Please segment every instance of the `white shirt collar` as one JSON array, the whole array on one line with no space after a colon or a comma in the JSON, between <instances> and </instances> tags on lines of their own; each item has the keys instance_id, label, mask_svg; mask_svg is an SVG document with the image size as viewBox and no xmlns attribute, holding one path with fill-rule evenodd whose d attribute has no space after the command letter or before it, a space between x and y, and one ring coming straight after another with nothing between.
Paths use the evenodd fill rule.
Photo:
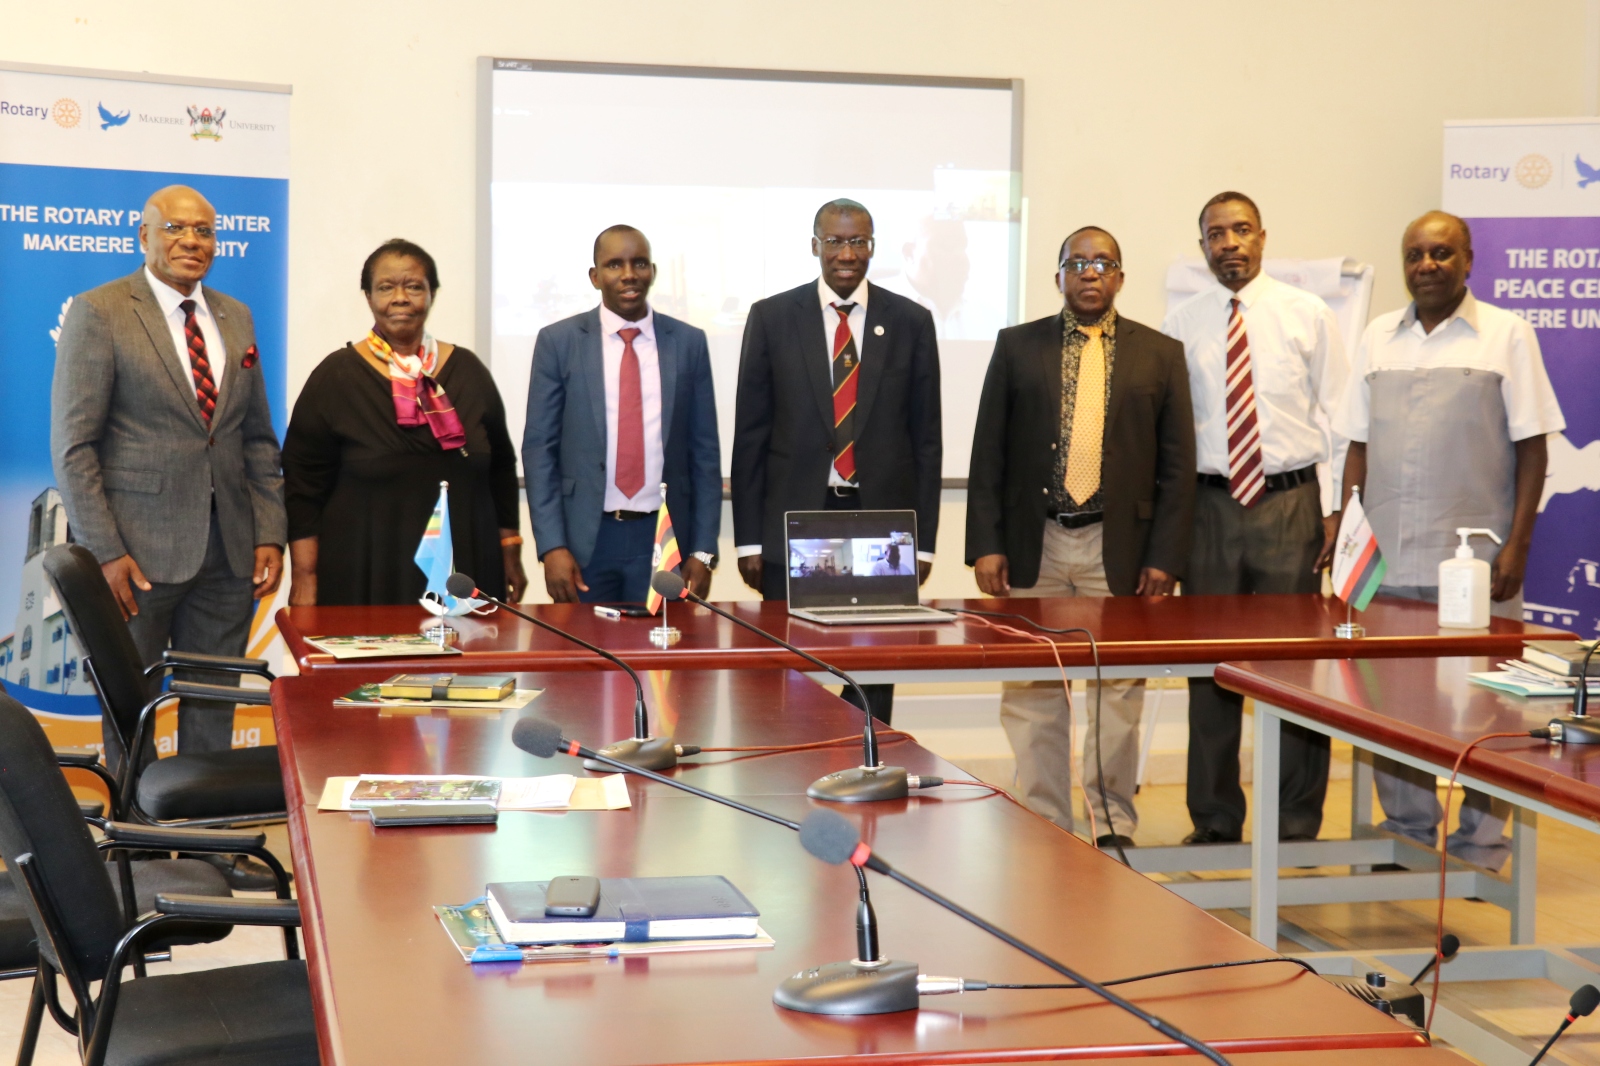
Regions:
<instances>
[{"instance_id":1,"label":"white shirt collar","mask_svg":"<svg viewBox=\"0 0 1600 1066\"><path fill-rule=\"evenodd\" d=\"M147 266L143 269L145 276L162 311L164 317L169 317L178 312L180 303L186 299L194 299L197 314L209 315L209 309L204 296L202 282L196 282L193 294L185 296L159 278Z\"/></svg>"},{"instance_id":2,"label":"white shirt collar","mask_svg":"<svg viewBox=\"0 0 1600 1066\"><path fill-rule=\"evenodd\" d=\"M1478 320L1477 301L1468 287L1461 302L1453 312L1433 330L1431 336L1448 327L1453 320L1460 319L1475 333L1480 332ZM1415 301L1411 301L1395 327L1396 333L1409 329L1418 323Z\"/></svg>"},{"instance_id":3,"label":"white shirt collar","mask_svg":"<svg viewBox=\"0 0 1600 1066\"><path fill-rule=\"evenodd\" d=\"M851 302L859 306L862 310L866 309L868 302L868 283L864 278L847 300L840 300L839 296L829 287L824 279L819 276L817 284L821 308L826 311L835 303Z\"/></svg>"},{"instance_id":4,"label":"white shirt collar","mask_svg":"<svg viewBox=\"0 0 1600 1066\"><path fill-rule=\"evenodd\" d=\"M600 324L603 336L611 336L626 328L638 328L644 337L652 342L655 341L653 317L653 310L647 303L647 313L642 319L635 321L626 320L602 304L599 309Z\"/></svg>"},{"instance_id":5,"label":"white shirt collar","mask_svg":"<svg viewBox=\"0 0 1600 1066\"><path fill-rule=\"evenodd\" d=\"M1232 299L1238 299L1243 307L1249 309L1272 283L1271 279L1262 271L1241 289L1235 292L1214 278L1213 283L1213 291L1225 309Z\"/></svg>"}]
</instances>

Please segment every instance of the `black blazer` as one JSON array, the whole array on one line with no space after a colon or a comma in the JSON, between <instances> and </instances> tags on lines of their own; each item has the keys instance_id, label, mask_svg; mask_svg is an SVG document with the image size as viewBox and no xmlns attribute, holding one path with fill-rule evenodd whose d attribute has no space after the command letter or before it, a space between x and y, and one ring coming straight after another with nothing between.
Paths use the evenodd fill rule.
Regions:
<instances>
[{"instance_id":1,"label":"black blazer","mask_svg":"<svg viewBox=\"0 0 1600 1066\"><path fill-rule=\"evenodd\" d=\"M1112 594L1133 595L1141 567L1154 567L1182 578L1189 560L1196 484L1196 453L1187 367L1182 343L1134 321L1119 316L1103 457L1104 526L1102 559ZM1043 530L1053 490L1063 388L1061 366L1064 321L1058 314L1000 331L984 384L972 448L968 490L966 561L971 566L981 555L1006 554L1011 585L1026 588L1037 583L1041 562Z\"/></svg>"},{"instance_id":2,"label":"black blazer","mask_svg":"<svg viewBox=\"0 0 1600 1066\"><path fill-rule=\"evenodd\" d=\"M785 511L824 509L834 448L830 347L814 281L752 304L746 324L738 374L732 460L731 493L736 545L761 544L767 564L783 565L785 558ZM871 285L861 343L855 454L862 509L915 509L919 551L935 550L939 512L942 452L940 377L934 322L925 307L876 285Z\"/></svg>"}]
</instances>

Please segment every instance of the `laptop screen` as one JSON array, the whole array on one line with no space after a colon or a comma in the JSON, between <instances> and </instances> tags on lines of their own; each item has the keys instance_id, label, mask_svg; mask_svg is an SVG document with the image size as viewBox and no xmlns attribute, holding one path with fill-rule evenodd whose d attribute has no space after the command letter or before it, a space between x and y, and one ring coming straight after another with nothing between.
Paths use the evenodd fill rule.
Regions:
<instances>
[{"instance_id":1,"label":"laptop screen","mask_svg":"<svg viewBox=\"0 0 1600 1066\"><path fill-rule=\"evenodd\" d=\"M909 606L918 603L915 511L791 512L786 514L788 559L788 603L795 608L847 606Z\"/></svg>"}]
</instances>

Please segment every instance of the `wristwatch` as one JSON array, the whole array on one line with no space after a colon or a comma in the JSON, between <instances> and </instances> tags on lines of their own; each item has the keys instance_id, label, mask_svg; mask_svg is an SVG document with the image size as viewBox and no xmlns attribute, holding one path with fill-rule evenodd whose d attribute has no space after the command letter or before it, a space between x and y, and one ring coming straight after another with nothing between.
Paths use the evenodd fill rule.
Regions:
<instances>
[{"instance_id":1,"label":"wristwatch","mask_svg":"<svg viewBox=\"0 0 1600 1066\"><path fill-rule=\"evenodd\" d=\"M717 567L718 558L715 554L701 551L691 553L692 557L699 561L709 569L713 570Z\"/></svg>"}]
</instances>

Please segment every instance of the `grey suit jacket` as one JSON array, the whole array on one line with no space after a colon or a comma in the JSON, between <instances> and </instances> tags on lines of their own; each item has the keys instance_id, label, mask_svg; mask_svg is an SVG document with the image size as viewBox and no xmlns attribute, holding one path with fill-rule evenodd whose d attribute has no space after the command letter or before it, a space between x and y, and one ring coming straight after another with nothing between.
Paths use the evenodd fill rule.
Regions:
<instances>
[{"instance_id":1,"label":"grey suit jacket","mask_svg":"<svg viewBox=\"0 0 1600 1066\"><path fill-rule=\"evenodd\" d=\"M255 341L250 310L243 303L207 287L206 298L227 350L227 363L210 429L200 413L192 378L180 365L168 326L142 269L74 298L58 339L52 392L51 455L75 541L88 547L102 563L130 553L151 582L178 583L198 574L206 553L213 496L229 565L236 577L251 576L255 545L286 543L286 524L278 442L274 433L259 359L244 360Z\"/></svg>"}]
</instances>

